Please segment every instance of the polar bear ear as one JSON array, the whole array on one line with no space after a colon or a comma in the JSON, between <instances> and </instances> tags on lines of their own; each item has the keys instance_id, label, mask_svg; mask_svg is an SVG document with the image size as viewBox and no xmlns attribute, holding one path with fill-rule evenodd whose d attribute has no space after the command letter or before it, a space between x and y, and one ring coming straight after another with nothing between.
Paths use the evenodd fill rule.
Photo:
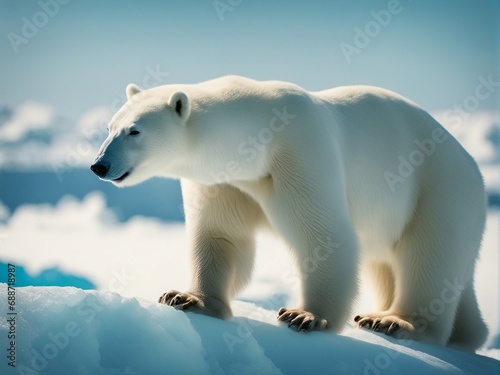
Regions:
<instances>
[{"instance_id":1,"label":"polar bear ear","mask_svg":"<svg viewBox=\"0 0 500 375\"><path fill-rule=\"evenodd\" d=\"M126 88L126 93L127 99L129 99L136 94L142 91L137 85L130 83Z\"/></svg>"},{"instance_id":2,"label":"polar bear ear","mask_svg":"<svg viewBox=\"0 0 500 375\"><path fill-rule=\"evenodd\" d=\"M179 117L186 120L189 116L191 108L190 105L190 101L187 95L183 92L178 91L172 94L169 100L169 105L175 112Z\"/></svg>"}]
</instances>

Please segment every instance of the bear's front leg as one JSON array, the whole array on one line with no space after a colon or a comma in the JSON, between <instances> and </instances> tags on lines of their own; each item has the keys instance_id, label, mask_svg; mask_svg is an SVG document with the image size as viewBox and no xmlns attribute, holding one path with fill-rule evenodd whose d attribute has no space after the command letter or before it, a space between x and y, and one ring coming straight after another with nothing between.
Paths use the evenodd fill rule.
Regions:
<instances>
[{"instance_id":1,"label":"bear's front leg","mask_svg":"<svg viewBox=\"0 0 500 375\"><path fill-rule=\"evenodd\" d=\"M352 304L354 300L357 285L356 274L356 248L349 244L323 242L318 239L316 243L308 246L300 247L295 243L292 248L296 255L298 268L302 284L302 302L300 306L294 309L280 308L278 315L279 320L287 323L291 329L298 331L332 330L338 332L342 329L350 313ZM291 243L294 237L290 236L287 240Z\"/></svg>"},{"instance_id":2,"label":"bear's front leg","mask_svg":"<svg viewBox=\"0 0 500 375\"><path fill-rule=\"evenodd\" d=\"M181 292L174 290L165 293L159 298L159 302L176 308L185 311L190 311L222 319L229 319L232 315L229 303L229 292L235 268L234 259L234 250L232 250L232 242L226 239L220 238L214 238L209 235L197 239L195 248L193 251L193 261L194 271L192 285L189 292Z\"/></svg>"},{"instance_id":3,"label":"bear's front leg","mask_svg":"<svg viewBox=\"0 0 500 375\"><path fill-rule=\"evenodd\" d=\"M223 319L228 319L232 316L229 300L249 281L252 271L255 252L254 230L262 214L260 208L246 195L237 189L227 185L205 186L192 181L182 180L182 187L186 218L186 225L192 250L192 259L193 271L192 284L189 292L170 291L162 295L159 302L167 304L180 310L191 311Z\"/></svg>"},{"instance_id":4,"label":"bear's front leg","mask_svg":"<svg viewBox=\"0 0 500 375\"><path fill-rule=\"evenodd\" d=\"M332 171L332 177L321 174L316 165L306 166L304 159L294 160L293 155L278 159L279 164L273 169L272 180L273 185L269 195L263 201L264 210L273 226L283 237L289 245L297 263L298 275L302 284L302 304L295 309L281 308L278 315L280 321L287 322L290 328L300 331L307 331L328 329L338 332L342 329L350 313L357 289L357 275L358 249L356 236L351 222L343 187L340 179ZM330 169L334 169L333 161Z\"/></svg>"}]
</instances>

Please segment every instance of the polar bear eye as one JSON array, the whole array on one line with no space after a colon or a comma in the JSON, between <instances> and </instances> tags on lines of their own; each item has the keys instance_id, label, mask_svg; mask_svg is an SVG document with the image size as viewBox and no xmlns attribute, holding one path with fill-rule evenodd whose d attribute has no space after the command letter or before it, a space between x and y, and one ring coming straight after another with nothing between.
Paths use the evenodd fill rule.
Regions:
<instances>
[{"instance_id":1,"label":"polar bear eye","mask_svg":"<svg viewBox=\"0 0 500 375\"><path fill-rule=\"evenodd\" d=\"M134 136L140 134L140 132L136 130L132 130L129 134L129 135Z\"/></svg>"}]
</instances>

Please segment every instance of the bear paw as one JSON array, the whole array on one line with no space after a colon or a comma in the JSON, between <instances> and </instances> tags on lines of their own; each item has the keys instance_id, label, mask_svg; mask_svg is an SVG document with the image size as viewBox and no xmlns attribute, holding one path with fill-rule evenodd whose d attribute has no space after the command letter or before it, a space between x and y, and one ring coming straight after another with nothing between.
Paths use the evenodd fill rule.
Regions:
<instances>
[{"instance_id":1,"label":"bear paw","mask_svg":"<svg viewBox=\"0 0 500 375\"><path fill-rule=\"evenodd\" d=\"M166 304L175 308L179 310L187 310L194 306L200 304L200 299L192 294L188 293L181 292L174 290L164 293L159 299L158 303Z\"/></svg>"},{"instance_id":2,"label":"bear paw","mask_svg":"<svg viewBox=\"0 0 500 375\"><path fill-rule=\"evenodd\" d=\"M178 310L188 311L213 317L221 319L229 319L232 315L231 310L228 303L226 303L216 298L205 296L201 297L189 292L181 292L174 290L168 292L163 294L159 299L159 303L166 304L173 307Z\"/></svg>"},{"instance_id":3,"label":"bear paw","mask_svg":"<svg viewBox=\"0 0 500 375\"><path fill-rule=\"evenodd\" d=\"M412 337L415 330L414 325L403 319L402 319L395 315L382 316L381 314L367 314L365 315L357 315L354 320L359 328L366 328L376 332L380 332L398 339L407 339Z\"/></svg>"},{"instance_id":4,"label":"bear paw","mask_svg":"<svg viewBox=\"0 0 500 375\"><path fill-rule=\"evenodd\" d=\"M323 330L327 328L327 321L316 316L312 313L303 310L297 309L287 309L283 307L279 310L278 315L278 320L288 323L289 328L293 329L297 331L302 331L307 332L317 330Z\"/></svg>"}]
</instances>

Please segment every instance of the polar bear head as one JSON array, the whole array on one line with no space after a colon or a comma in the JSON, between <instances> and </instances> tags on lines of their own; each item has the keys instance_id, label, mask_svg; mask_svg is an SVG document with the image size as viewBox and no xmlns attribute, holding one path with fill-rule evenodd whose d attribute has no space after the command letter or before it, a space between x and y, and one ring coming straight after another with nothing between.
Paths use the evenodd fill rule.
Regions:
<instances>
[{"instance_id":1,"label":"polar bear head","mask_svg":"<svg viewBox=\"0 0 500 375\"><path fill-rule=\"evenodd\" d=\"M155 176L169 176L168 171L173 164L180 162L180 157L183 153L186 123L190 113L190 102L188 97L183 91L176 91L169 93L162 92L158 93L153 90L142 90L134 84L129 84L126 89L127 101L111 120L108 126L109 135L102 145L91 169L98 177L121 187L137 184Z\"/></svg>"}]
</instances>

